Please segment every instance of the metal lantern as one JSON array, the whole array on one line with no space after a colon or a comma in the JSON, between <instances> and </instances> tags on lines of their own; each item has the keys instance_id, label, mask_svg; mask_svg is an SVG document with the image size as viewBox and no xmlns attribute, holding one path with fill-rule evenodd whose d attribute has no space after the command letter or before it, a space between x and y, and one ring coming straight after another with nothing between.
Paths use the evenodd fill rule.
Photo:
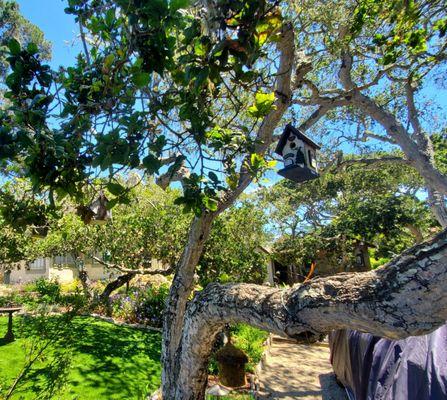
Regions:
<instances>
[{"instance_id":1,"label":"metal lantern","mask_svg":"<svg viewBox=\"0 0 447 400\"><path fill-rule=\"evenodd\" d=\"M287 124L274 152L283 157L284 164L284 168L277 172L282 176L296 182L302 182L318 178L317 160L316 156L317 152L321 147L314 142L300 131L291 125Z\"/></svg>"}]
</instances>

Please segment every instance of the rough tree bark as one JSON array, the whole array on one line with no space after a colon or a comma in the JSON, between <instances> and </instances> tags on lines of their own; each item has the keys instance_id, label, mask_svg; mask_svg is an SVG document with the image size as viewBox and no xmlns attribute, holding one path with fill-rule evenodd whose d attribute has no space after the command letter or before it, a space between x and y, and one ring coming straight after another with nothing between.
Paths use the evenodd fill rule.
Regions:
<instances>
[{"instance_id":1,"label":"rough tree bark","mask_svg":"<svg viewBox=\"0 0 447 400\"><path fill-rule=\"evenodd\" d=\"M188 299L193 292L195 269L202 253L205 242L209 235L212 223L216 216L230 206L250 183L252 177L242 168L238 187L226 195L219 204L217 213L206 213L194 219L189 232L187 244L177 266L166 307L164 318L162 348L162 383L163 399L174 399L180 368L178 357L183 346L182 337L184 326L184 318ZM280 54L280 60L277 75L275 108L263 119L257 135L258 143L255 149L256 153L263 154L271 143L274 131L290 103L291 97L291 81L294 59L294 39L293 30L291 24L285 24L282 29L281 36L277 46Z\"/></svg>"},{"instance_id":2,"label":"rough tree bark","mask_svg":"<svg viewBox=\"0 0 447 400\"><path fill-rule=\"evenodd\" d=\"M177 358L180 368L175 395L171 399L180 400L203 399L206 387L208 359L217 333L228 323L244 322L280 335L295 338L306 332L318 334L341 328L354 329L393 339L429 333L447 321L447 295L444 288L447 277L447 230L429 241L411 248L385 266L373 271L362 273L345 273L323 278L318 278L285 290L246 284L226 285L212 284L196 295L188 307L183 332L183 347Z\"/></svg>"},{"instance_id":3,"label":"rough tree bark","mask_svg":"<svg viewBox=\"0 0 447 400\"><path fill-rule=\"evenodd\" d=\"M162 367L163 365L162 377L163 399L169 399L173 398L177 380L178 368L176 355L180 348L186 304L194 286L194 281L195 269L202 253L205 242L208 238L213 220L215 217L215 213L206 213L201 216L195 218L190 228L188 236L188 240L181 258L177 267L171 287L165 310L164 316L162 346Z\"/></svg>"},{"instance_id":4,"label":"rough tree bark","mask_svg":"<svg viewBox=\"0 0 447 400\"><path fill-rule=\"evenodd\" d=\"M443 228L447 227L447 210L445 196L439 192L428 187L428 202L433 213L437 220Z\"/></svg>"}]
</instances>

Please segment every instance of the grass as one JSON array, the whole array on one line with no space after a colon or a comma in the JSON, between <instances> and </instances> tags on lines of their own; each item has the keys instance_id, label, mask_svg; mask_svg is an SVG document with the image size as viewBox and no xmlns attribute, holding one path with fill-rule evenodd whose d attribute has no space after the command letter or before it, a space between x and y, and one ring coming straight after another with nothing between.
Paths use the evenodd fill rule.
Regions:
<instances>
[{"instance_id":1,"label":"grass","mask_svg":"<svg viewBox=\"0 0 447 400\"><path fill-rule=\"evenodd\" d=\"M268 332L255 328L245 324L237 324L232 330L232 337L234 345L244 351L248 355L249 361L246 367L248 372L253 372L256 365L260 362L264 349L263 344L268 337Z\"/></svg>"},{"instance_id":2,"label":"grass","mask_svg":"<svg viewBox=\"0 0 447 400\"><path fill-rule=\"evenodd\" d=\"M11 399L18 400L27 400L36 399L46 382L45 377L51 374L52 353L66 351L71 361L66 384L63 390L52 398L60 400L82 400L121 399L138 400L143 399L159 387L161 371L160 360L161 336L156 332L150 332L124 327L89 317L76 317L70 325L73 341L72 346L65 348L63 339L59 344L55 344L49 353L35 364L26 384ZM13 381L25 362L25 348L36 339L36 329L34 319L28 318L14 317L14 329L16 341L6 344L0 339L0 397ZM259 360L263 351L262 342L267 338L267 333L240 323L232 329L232 335L235 345L241 348L249 355L250 361L247 369L252 370ZM0 337L7 331L7 318L0 316ZM233 400L250 400L252 396L233 394L225 398ZM51 320L47 326L52 329Z\"/></svg>"},{"instance_id":3,"label":"grass","mask_svg":"<svg viewBox=\"0 0 447 400\"><path fill-rule=\"evenodd\" d=\"M69 370L67 384L63 392L57 395L57 400L144 399L147 394L156 390L160 383L160 356L161 338L159 333L143 331L119 326L103 321L87 317L78 317L73 320L70 328L75 337L70 352L71 366ZM0 343L0 382L4 387L8 387L20 371L25 359L25 346L34 339L32 323L22 318L14 317L16 341L8 344ZM35 365L29 379L23 390L12 398L17 400L22 399L26 400L35 399L36 395L43 384L45 374L48 374L51 356L46 356ZM7 317L0 317L0 337L6 332ZM53 348L52 351L60 351L60 348Z\"/></svg>"}]
</instances>

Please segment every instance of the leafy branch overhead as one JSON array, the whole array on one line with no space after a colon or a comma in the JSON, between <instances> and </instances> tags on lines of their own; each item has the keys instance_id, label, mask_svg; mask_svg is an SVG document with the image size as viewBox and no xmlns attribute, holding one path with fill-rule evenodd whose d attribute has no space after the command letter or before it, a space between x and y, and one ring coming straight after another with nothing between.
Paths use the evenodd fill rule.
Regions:
<instances>
[{"instance_id":1,"label":"leafy branch overhead","mask_svg":"<svg viewBox=\"0 0 447 400\"><path fill-rule=\"evenodd\" d=\"M218 1L218 7L208 10L209 15L203 16L204 8L185 0L158 0L135 6L131 0L100 1L70 0L66 12L74 15L80 26L85 52L79 55L74 65L54 71L42 62L40 49L32 43L22 46L15 38L8 43L8 60L11 72L6 79L8 89L5 95L12 104L0 114L2 130L1 160L20 161L27 169L35 189L79 196L85 192L85 183L92 184L96 177L107 175L112 182L106 185L112 194L119 197L124 190L112 181L115 174L137 169L147 175L167 175L162 160L178 153L189 172L184 181L183 203L199 214L205 209L214 211L222 193L231 190L225 178L231 176L237 181L243 153L252 153L258 142L257 129L261 119L274 109L275 95L270 93L275 77L261 60L275 48L282 25L281 15L276 1ZM179 172L176 161L170 171Z\"/></svg>"}]
</instances>

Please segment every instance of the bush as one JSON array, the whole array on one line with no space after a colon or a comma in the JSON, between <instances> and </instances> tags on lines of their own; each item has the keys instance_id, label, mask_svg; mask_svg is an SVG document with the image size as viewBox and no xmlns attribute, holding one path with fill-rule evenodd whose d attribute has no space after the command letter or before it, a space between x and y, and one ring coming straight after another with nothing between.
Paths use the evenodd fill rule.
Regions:
<instances>
[{"instance_id":1,"label":"bush","mask_svg":"<svg viewBox=\"0 0 447 400\"><path fill-rule=\"evenodd\" d=\"M4 296L0 297L0 307L4 307L17 306L27 305L31 306L35 304L35 299L31 293L22 293L14 292Z\"/></svg>"},{"instance_id":2,"label":"bush","mask_svg":"<svg viewBox=\"0 0 447 400\"><path fill-rule=\"evenodd\" d=\"M60 299L61 293L61 288L59 282L55 280L51 281L44 278L40 278L34 282L35 287L35 291L38 293L39 297L38 301L41 303L54 304L58 303Z\"/></svg>"},{"instance_id":3,"label":"bush","mask_svg":"<svg viewBox=\"0 0 447 400\"><path fill-rule=\"evenodd\" d=\"M143 294L139 303L137 303L136 314L138 320L145 324L155 327L162 327L163 319L163 314L167 297L169 293L169 286L165 284L158 287L149 287Z\"/></svg>"},{"instance_id":4,"label":"bush","mask_svg":"<svg viewBox=\"0 0 447 400\"><path fill-rule=\"evenodd\" d=\"M375 269L387 263L392 259L388 258L382 257L377 259L373 258L370 259L371 265L371 269Z\"/></svg>"},{"instance_id":5,"label":"bush","mask_svg":"<svg viewBox=\"0 0 447 400\"><path fill-rule=\"evenodd\" d=\"M246 366L246 372L253 372L256 365L260 362L264 349L263 344L268 337L268 332L255 328L245 324L238 324L231 327L230 331L231 333L231 340L234 345L246 353L249 359L249 361ZM210 360L209 367L209 373L214 374L218 373L217 363L213 354Z\"/></svg>"},{"instance_id":6,"label":"bush","mask_svg":"<svg viewBox=\"0 0 447 400\"><path fill-rule=\"evenodd\" d=\"M112 316L130 323L139 323L154 327L162 327L163 314L166 300L169 290L169 285L163 284L158 287L150 287L146 289L134 288L128 295L118 294L113 294L110 298L112 309Z\"/></svg>"},{"instance_id":7,"label":"bush","mask_svg":"<svg viewBox=\"0 0 447 400\"><path fill-rule=\"evenodd\" d=\"M61 305L77 310L81 310L88 306L88 300L82 292L78 291L75 292L66 294L61 296L60 301Z\"/></svg>"},{"instance_id":8,"label":"bush","mask_svg":"<svg viewBox=\"0 0 447 400\"><path fill-rule=\"evenodd\" d=\"M260 362L264 349L263 344L268 337L268 332L255 328L245 324L237 324L231 328L232 340L234 345L244 351L247 355L249 359L246 369L249 372L253 372L256 365Z\"/></svg>"},{"instance_id":9,"label":"bush","mask_svg":"<svg viewBox=\"0 0 447 400\"><path fill-rule=\"evenodd\" d=\"M61 293L76 293L82 290L82 285L79 279L74 279L73 281L60 284Z\"/></svg>"}]
</instances>

